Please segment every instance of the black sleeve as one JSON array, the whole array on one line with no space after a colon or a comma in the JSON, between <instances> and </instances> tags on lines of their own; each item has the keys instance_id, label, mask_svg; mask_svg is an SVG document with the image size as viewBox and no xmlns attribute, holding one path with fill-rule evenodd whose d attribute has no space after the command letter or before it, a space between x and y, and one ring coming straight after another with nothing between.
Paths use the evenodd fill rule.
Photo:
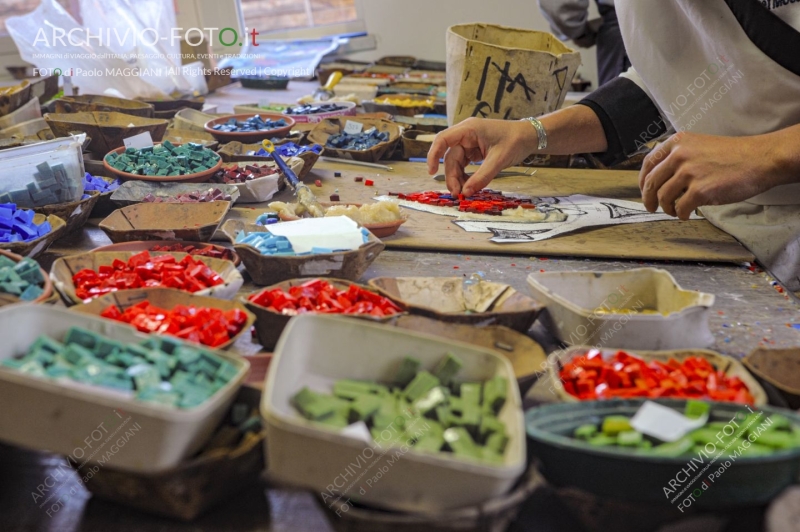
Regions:
<instances>
[{"instance_id":1,"label":"black sleeve","mask_svg":"<svg viewBox=\"0 0 800 532\"><path fill-rule=\"evenodd\" d=\"M600 120L608 142L608 149L604 154L596 154L604 164L612 165L622 161L640 149L642 145L662 135L667 131L667 127L656 106L639 86L628 78L618 77L604 85L579 102L593 110Z\"/></svg>"}]
</instances>

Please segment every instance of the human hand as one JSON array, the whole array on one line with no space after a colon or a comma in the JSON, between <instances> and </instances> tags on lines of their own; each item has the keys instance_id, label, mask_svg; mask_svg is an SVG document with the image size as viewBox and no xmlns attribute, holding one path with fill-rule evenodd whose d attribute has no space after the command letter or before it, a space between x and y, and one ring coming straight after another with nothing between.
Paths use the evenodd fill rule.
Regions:
<instances>
[{"instance_id":1,"label":"human hand","mask_svg":"<svg viewBox=\"0 0 800 532\"><path fill-rule=\"evenodd\" d=\"M674 135L647 155L639 175L639 184L644 204L648 211L655 212L660 205L665 213L686 221L698 207L709 205L722 205L744 201L782 183L781 174L771 155L775 145L760 136L746 137L723 137L682 132Z\"/></svg>"},{"instance_id":2,"label":"human hand","mask_svg":"<svg viewBox=\"0 0 800 532\"><path fill-rule=\"evenodd\" d=\"M433 175L438 171L440 158L444 157L445 172L447 188L453 194L471 195L487 186L496 175L504 169L521 163L533 151L529 146L536 146L538 139L536 131L531 125L523 121L509 121L489 119L470 118L436 135L428 154L427 161L429 174ZM470 177L464 171L469 162L483 161L478 170Z\"/></svg>"}]
</instances>

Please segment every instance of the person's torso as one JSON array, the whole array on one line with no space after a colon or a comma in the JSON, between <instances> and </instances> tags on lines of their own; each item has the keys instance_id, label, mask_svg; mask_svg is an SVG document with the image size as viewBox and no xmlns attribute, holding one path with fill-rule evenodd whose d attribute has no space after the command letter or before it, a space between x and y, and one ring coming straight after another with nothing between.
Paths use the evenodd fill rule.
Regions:
<instances>
[{"instance_id":1,"label":"person's torso","mask_svg":"<svg viewBox=\"0 0 800 532\"><path fill-rule=\"evenodd\" d=\"M763 41L782 35L800 39L800 34L766 12L768 25L763 18L747 18L745 9L734 12L724 0L617 0L616 7L622 33L631 61L666 118L676 130L727 136L742 136L764 134L800 123L800 70L794 71L799 49L793 49L793 42L768 42L770 49L766 51ZM800 203L800 184L775 188L751 200L756 203L771 204ZM800 28L800 3L783 0L762 0L770 3L770 11L795 28ZM776 32L776 24L783 26L784 33ZM745 5L760 10L760 5ZM782 54L794 54L793 60ZM790 47L781 51L780 45Z\"/></svg>"}]
</instances>

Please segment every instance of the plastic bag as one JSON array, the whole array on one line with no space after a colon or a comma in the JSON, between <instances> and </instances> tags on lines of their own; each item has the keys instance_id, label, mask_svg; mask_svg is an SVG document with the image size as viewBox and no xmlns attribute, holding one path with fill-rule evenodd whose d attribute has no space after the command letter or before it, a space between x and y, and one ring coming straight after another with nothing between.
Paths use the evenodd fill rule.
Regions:
<instances>
[{"instance_id":1,"label":"plastic bag","mask_svg":"<svg viewBox=\"0 0 800 532\"><path fill-rule=\"evenodd\" d=\"M172 0L135 0L135 9L130 0L80 0L80 12L85 28L95 34L100 31L110 31L112 38L108 40L109 46L114 53L137 59L136 66L141 73L141 79L156 87L165 94L176 92L183 94L192 92L192 85L181 73L180 40L172 36L172 30L177 24ZM125 32L142 37L135 45L133 39L117 39L116 35L124 36ZM151 46L156 34L159 40Z\"/></svg>"},{"instance_id":2,"label":"plastic bag","mask_svg":"<svg viewBox=\"0 0 800 532\"><path fill-rule=\"evenodd\" d=\"M167 98L170 94L191 92L192 86L188 79L182 75L179 41L172 37L172 28L176 25L172 0L138 0L134 4L132 0L80 0L80 10L84 25L80 25L54 0L44 0L32 13L7 19L6 27L19 50L22 59L42 69L59 69L65 73L72 69L72 82L85 94L104 94L133 98L156 99Z\"/></svg>"}]
</instances>

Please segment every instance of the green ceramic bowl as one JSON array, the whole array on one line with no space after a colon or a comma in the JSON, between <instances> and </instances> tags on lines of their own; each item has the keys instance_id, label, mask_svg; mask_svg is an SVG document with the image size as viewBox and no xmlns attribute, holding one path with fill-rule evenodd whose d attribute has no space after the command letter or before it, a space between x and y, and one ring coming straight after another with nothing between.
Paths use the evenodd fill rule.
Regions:
<instances>
[{"instance_id":1,"label":"green ceramic bowl","mask_svg":"<svg viewBox=\"0 0 800 532\"><path fill-rule=\"evenodd\" d=\"M526 412L526 426L529 442L529 453L540 461L543 475L554 485L576 487L600 496L670 505L676 508L683 502L683 509L706 508L764 504L780 493L783 489L797 481L800 468L800 448L779 451L767 456L738 457L734 460L721 456L712 463L717 453L701 456L662 457L616 448L593 446L570 437L576 427L589 423L598 424L608 415L634 415L644 400L610 400L572 403L558 403L535 408ZM735 404L713 402L709 420L728 422L738 413L749 414L747 407ZM779 413L800 428L800 415L793 411L765 406L755 408L766 416ZM686 402L681 400L658 400L663 404L683 413ZM708 478L720 472L712 481Z\"/></svg>"}]
</instances>

